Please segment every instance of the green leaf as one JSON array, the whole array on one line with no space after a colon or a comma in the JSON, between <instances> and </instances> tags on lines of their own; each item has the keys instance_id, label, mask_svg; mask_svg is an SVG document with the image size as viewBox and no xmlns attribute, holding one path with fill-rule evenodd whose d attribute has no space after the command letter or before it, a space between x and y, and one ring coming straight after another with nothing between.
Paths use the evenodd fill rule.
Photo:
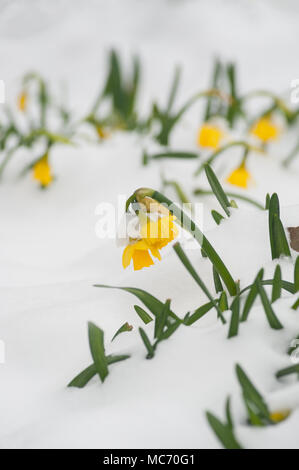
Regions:
<instances>
[{"instance_id":1,"label":"green leaf","mask_svg":"<svg viewBox=\"0 0 299 470\"><path fill-rule=\"evenodd\" d=\"M252 383L249 378L239 364L236 365L236 371L237 377L247 403L252 410L252 406L254 406L258 413L265 419L270 421L270 416L268 408L262 396L255 387Z\"/></svg>"},{"instance_id":2,"label":"green leaf","mask_svg":"<svg viewBox=\"0 0 299 470\"><path fill-rule=\"evenodd\" d=\"M98 284L93 287L108 288L123 290L132 294L136 296L155 316L161 315L164 307L163 303L155 297L147 292L141 289L128 287L123 287L103 285ZM180 320L171 310L169 315L176 320Z\"/></svg>"},{"instance_id":3,"label":"green leaf","mask_svg":"<svg viewBox=\"0 0 299 470\"><path fill-rule=\"evenodd\" d=\"M176 242L173 246L174 250L185 267L190 274L208 298L213 304L223 322L225 323L225 319L223 318L222 313L219 307L203 281L202 280L197 273L194 268L184 251L179 242Z\"/></svg>"},{"instance_id":4,"label":"green leaf","mask_svg":"<svg viewBox=\"0 0 299 470\"><path fill-rule=\"evenodd\" d=\"M270 201L270 195L271 194L267 193L265 203L265 209L267 210L269 209Z\"/></svg>"},{"instance_id":5,"label":"green leaf","mask_svg":"<svg viewBox=\"0 0 299 470\"><path fill-rule=\"evenodd\" d=\"M177 329L181 324L180 320L170 325L161 335L159 339L159 341L165 340L169 338Z\"/></svg>"},{"instance_id":6,"label":"green leaf","mask_svg":"<svg viewBox=\"0 0 299 470\"><path fill-rule=\"evenodd\" d=\"M295 364L286 368L284 368L280 370L275 374L277 378L281 378L281 377L295 373L299 373L299 364Z\"/></svg>"},{"instance_id":7,"label":"green leaf","mask_svg":"<svg viewBox=\"0 0 299 470\"><path fill-rule=\"evenodd\" d=\"M231 295L235 295L237 291L236 284L227 268L220 257L214 249L208 240L200 230L193 220L183 211L169 199L159 192L157 191L151 190L151 197L155 200L161 203L166 203L170 213L174 215L177 219L177 223L178 223L194 237L210 260L214 264L216 269L218 273L221 277Z\"/></svg>"},{"instance_id":8,"label":"green leaf","mask_svg":"<svg viewBox=\"0 0 299 470\"><path fill-rule=\"evenodd\" d=\"M275 270L273 282L272 291L272 297L271 299L272 303L279 299L281 295L281 269L279 265L277 265Z\"/></svg>"},{"instance_id":9,"label":"green leaf","mask_svg":"<svg viewBox=\"0 0 299 470\"><path fill-rule=\"evenodd\" d=\"M206 416L210 426L222 444L226 449L242 449L241 445L240 445L235 436L230 426L224 424L215 416L211 412L206 412Z\"/></svg>"},{"instance_id":10,"label":"green leaf","mask_svg":"<svg viewBox=\"0 0 299 470\"><path fill-rule=\"evenodd\" d=\"M213 302L209 302L196 309L195 312L190 316L189 312L185 317L184 320L184 324L188 326L189 326L196 322L197 321L207 313L214 307L214 303Z\"/></svg>"},{"instance_id":11,"label":"green leaf","mask_svg":"<svg viewBox=\"0 0 299 470\"><path fill-rule=\"evenodd\" d=\"M124 332L127 332L132 330L133 328L131 324L130 326L128 322L125 322L116 332L113 337L111 341L111 342L120 334Z\"/></svg>"},{"instance_id":12,"label":"green leaf","mask_svg":"<svg viewBox=\"0 0 299 470\"><path fill-rule=\"evenodd\" d=\"M97 373L97 369L95 365L96 364L92 364L75 377L68 385L68 387L72 387L83 388Z\"/></svg>"},{"instance_id":13,"label":"green leaf","mask_svg":"<svg viewBox=\"0 0 299 470\"><path fill-rule=\"evenodd\" d=\"M232 312L230 325L228 333L228 338L231 338L238 335L239 324L240 318L239 320L240 314L240 300L239 296L237 296L232 303L231 308Z\"/></svg>"},{"instance_id":14,"label":"green leaf","mask_svg":"<svg viewBox=\"0 0 299 470\"><path fill-rule=\"evenodd\" d=\"M154 338L160 339L160 338L163 333L169 315L170 309L170 299L167 299L165 303L164 308L161 315L157 316L155 320Z\"/></svg>"},{"instance_id":15,"label":"green leaf","mask_svg":"<svg viewBox=\"0 0 299 470\"><path fill-rule=\"evenodd\" d=\"M297 310L299 306L299 297L292 306L291 308L294 310Z\"/></svg>"},{"instance_id":16,"label":"green leaf","mask_svg":"<svg viewBox=\"0 0 299 470\"><path fill-rule=\"evenodd\" d=\"M217 225L220 225L221 221L225 219L224 218L221 214L214 210L212 210L211 213L212 216Z\"/></svg>"},{"instance_id":17,"label":"green leaf","mask_svg":"<svg viewBox=\"0 0 299 470\"><path fill-rule=\"evenodd\" d=\"M68 387L72 387L83 388L97 373L97 369L94 363L85 369L72 380L68 385ZM106 357L107 363L108 365L128 359L131 356L127 355L110 355Z\"/></svg>"},{"instance_id":18,"label":"green leaf","mask_svg":"<svg viewBox=\"0 0 299 470\"><path fill-rule=\"evenodd\" d=\"M93 323L88 321L88 328L89 344L92 357L101 381L104 382L106 378L109 373L105 354L104 341L104 332Z\"/></svg>"},{"instance_id":19,"label":"green leaf","mask_svg":"<svg viewBox=\"0 0 299 470\"><path fill-rule=\"evenodd\" d=\"M214 284L216 292L216 293L221 292L223 291L223 287L219 275L216 270L214 266L213 267L213 274Z\"/></svg>"},{"instance_id":20,"label":"green leaf","mask_svg":"<svg viewBox=\"0 0 299 470\"><path fill-rule=\"evenodd\" d=\"M212 190L221 206L227 215L228 216L230 216L230 212L228 208L229 206L230 208L230 203L220 183L211 167L209 165L205 165L205 172L210 185Z\"/></svg>"},{"instance_id":21,"label":"green leaf","mask_svg":"<svg viewBox=\"0 0 299 470\"><path fill-rule=\"evenodd\" d=\"M220 296L219 301L219 307L222 312L227 311L228 309L228 304L227 295L225 291L223 291Z\"/></svg>"},{"instance_id":22,"label":"green leaf","mask_svg":"<svg viewBox=\"0 0 299 470\"><path fill-rule=\"evenodd\" d=\"M226 408L226 415L227 425L232 431L233 429L233 422L231 414L230 401L230 397L228 397L226 401L226 405L225 410Z\"/></svg>"},{"instance_id":23,"label":"green leaf","mask_svg":"<svg viewBox=\"0 0 299 470\"><path fill-rule=\"evenodd\" d=\"M149 359L153 357L154 357L154 349L148 338L148 337L143 329L140 326L139 331L140 335L145 346L148 352L147 357Z\"/></svg>"},{"instance_id":24,"label":"green leaf","mask_svg":"<svg viewBox=\"0 0 299 470\"><path fill-rule=\"evenodd\" d=\"M283 226L280 219L280 214L279 201L278 197L275 192L270 199L269 208L269 231L272 259L278 258L282 255L291 256L290 251L288 243Z\"/></svg>"},{"instance_id":25,"label":"green leaf","mask_svg":"<svg viewBox=\"0 0 299 470\"><path fill-rule=\"evenodd\" d=\"M134 308L136 312L141 319L145 324L147 324L152 321L153 321L152 317L143 309L139 306L138 305L134 305Z\"/></svg>"},{"instance_id":26,"label":"green leaf","mask_svg":"<svg viewBox=\"0 0 299 470\"><path fill-rule=\"evenodd\" d=\"M258 273L253 284L251 286L245 302L241 318L241 322L243 322L247 320L250 311L258 294L257 283L258 280L262 281L264 273L264 269L261 269Z\"/></svg>"},{"instance_id":27,"label":"green leaf","mask_svg":"<svg viewBox=\"0 0 299 470\"><path fill-rule=\"evenodd\" d=\"M296 259L295 263L294 272L294 286L295 292L298 292L299 290L299 255Z\"/></svg>"},{"instance_id":28,"label":"green leaf","mask_svg":"<svg viewBox=\"0 0 299 470\"><path fill-rule=\"evenodd\" d=\"M283 326L278 319L274 311L268 298L265 290L260 281L261 280L257 280L257 289L261 299L267 319L271 328L276 329L281 329L284 327Z\"/></svg>"}]
</instances>

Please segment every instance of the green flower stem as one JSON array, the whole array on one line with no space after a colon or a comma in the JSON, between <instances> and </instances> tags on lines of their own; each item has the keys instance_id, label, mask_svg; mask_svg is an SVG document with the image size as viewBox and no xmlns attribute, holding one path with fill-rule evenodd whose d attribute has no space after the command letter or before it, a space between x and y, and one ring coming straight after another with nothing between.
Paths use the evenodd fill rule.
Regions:
<instances>
[{"instance_id":1,"label":"green flower stem","mask_svg":"<svg viewBox=\"0 0 299 470\"><path fill-rule=\"evenodd\" d=\"M254 200L248 197L237 193L231 192L226 192L227 196L238 199L242 200L251 204L259 208L259 209L263 210L265 209L264 206L257 201ZM195 189L193 192L194 195L214 195L213 191L199 189Z\"/></svg>"},{"instance_id":2,"label":"green flower stem","mask_svg":"<svg viewBox=\"0 0 299 470\"><path fill-rule=\"evenodd\" d=\"M299 140L298 142L294 148L289 154L283 161L282 163L284 167L288 167L289 165L298 154L299 150Z\"/></svg>"},{"instance_id":3,"label":"green flower stem","mask_svg":"<svg viewBox=\"0 0 299 470\"><path fill-rule=\"evenodd\" d=\"M215 267L216 270L223 280L231 296L236 295L237 291L236 284L227 268L211 244L192 219L181 209L161 193L152 189L146 188L141 188L135 192L135 196L138 202L142 203L145 197L148 197L162 204L166 204L168 209L176 218L178 223L186 230L190 232Z\"/></svg>"},{"instance_id":4,"label":"green flower stem","mask_svg":"<svg viewBox=\"0 0 299 470\"><path fill-rule=\"evenodd\" d=\"M233 147L239 146L244 148L247 156L247 153L252 150L262 152L260 148L249 145L248 142L244 141L235 141L227 144L221 147L217 150L204 162L203 162L200 166L196 171L194 175L196 176L200 174L204 169L207 164L210 165L220 154Z\"/></svg>"}]
</instances>

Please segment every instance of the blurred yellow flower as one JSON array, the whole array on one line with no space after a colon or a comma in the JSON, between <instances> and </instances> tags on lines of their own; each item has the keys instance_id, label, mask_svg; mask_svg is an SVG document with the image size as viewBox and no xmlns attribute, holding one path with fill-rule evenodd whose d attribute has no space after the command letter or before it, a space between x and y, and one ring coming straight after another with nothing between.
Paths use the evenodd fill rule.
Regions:
<instances>
[{"instance_id":1,"label":"blurred yellow flower","mask_svg":"<svg viewBox=\"0 0 299 470\"><path fill-rule=\"evenodd\" d=\"M134 270L139 270L144 267L148 267L154 264L154 262L150 254L161 261L161 256L159 250L166 246L169 243L178 236L178 229L174 223L175 217L171 215L167 215L159 218L155 221L147 219L145 223L141 224L141 228L140 233L141 239L130 239L130 242L124 250L122 260L123 267L126 268L130 265L132 258L133 262Z\"/></svg>"},{"instance_id":2,"label":"blurred yellow flower","mask_svg":"<svg viewBox=\"0 0 299 470\"><path fill-rule=\"evenodd\" d=\"M27 104L27 93L24 91L22 91L18 98L18 107L20 111L24 112L26 110Z\"/></svg>"},{"instance_id":3,"label":"blurred yellow flower","mask_svg":"<svg viewBox=\"0 0 299 470\"><path fill-rule=\"evenodd\" d=\"M251 175L245 166L245 162L242 162L240 166L233 171L228 177L226 180L229 183L233 185L238 186L242 188L246 188L248 187L248 183L251 179Z\"/></svg>"},{"instance_id":4,"label":"blurred yellow flower","mask_svg":"<svg viewBox=\"0 0 299 470\"><path fill-rule=\"evenodd\" d=\"M100 139L104 139L108 137L109 137L109 133L105 130L104 130L102 126L97 125L96 127L97 133Z\"/></svg>"},{"instance_id":5,"label":"blurred yellow flower","mask_svg":"<svg viewBox=\"0 0 299 470\"><path fill-rule=\"evenodd\" d=\"M53 178L51 171L51 168L48 162L48 156L47 154L36 163L35 164L33 168L33 177L40 183L42 187L46 187L52 182Z\"/></svg>"},{"instance_id":6,"label":"blurred yellow flower","mask_svg":"<svg viewBox=\"0 0 299 470\"><path fill-rule=\"evenodd\" d=\"M251 130L251 134L257 137L263 142L267 142L271 140L275 140L278 136L280 131L279 130L278 126L274 124L270 117L264 117L260 119L254 124L254 125Z\"/></svg>"},{"instance_id":7,"label":"blurred yellow flower","mask_svg":"<svg viewBox=\"0 0 299 470\"><path fill-rule=\"evenodd\" d=\"M280 410L282 411L277 411L270 414L270 418L273 422L278 423L284 420L290 415L291 411L289 410Z\"/></svg>"},{"instance_id":8,"label":"blurred yellow flower","mask_svg":"<svg viewBox=\"0 0 299 470\"><path fill-rule=\"evenodd\" d=\"M197 141L198 145L202 147L206 147L211 148L216 150L219 146L221 141L224 136L223 132L220 128L215 125L204 123L201 127L198 132Z\"/></svg>"}]
</instances>

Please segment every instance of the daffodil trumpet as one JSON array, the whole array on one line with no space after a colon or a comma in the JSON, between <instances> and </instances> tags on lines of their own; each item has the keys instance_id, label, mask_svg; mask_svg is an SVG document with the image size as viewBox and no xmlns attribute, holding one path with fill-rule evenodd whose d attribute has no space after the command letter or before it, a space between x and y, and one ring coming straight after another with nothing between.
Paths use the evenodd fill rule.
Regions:
<instances>
[{"instance_id":1,"label":"daffodil trumpet","mask_svg":"<svg viewBox=\"0 0 299 470\"><path fill-rule=\"evenodd\" d=\"M155 201L165 208L166 205L168 212L175 217L175 221L191 234L199 244L204 252L210 260L221 277L231 295L236 295L237 291L236 284L227 268L216 251L202 232L192 219L180 208L169 199L161 193L150 188L140 188L129 198L126 205L127 207L135 201L148 207L149 200Z\"/></svg>"},{"instance_id":2,"label":"daffodil trumpet","mask_svg":"<svg viewBox=\"0 0 299 470\"><path fill-rule=\"evenodd\" d=\"M228 177L227 176L226 182L232 185L234 185L244 189L246 189L248 186L249 181L252 179L250 172L247 170L246 165L247 156L248 152L246 150L245 153L240 165L234 170L231 173Z\"/></svg>"}]
</instances>

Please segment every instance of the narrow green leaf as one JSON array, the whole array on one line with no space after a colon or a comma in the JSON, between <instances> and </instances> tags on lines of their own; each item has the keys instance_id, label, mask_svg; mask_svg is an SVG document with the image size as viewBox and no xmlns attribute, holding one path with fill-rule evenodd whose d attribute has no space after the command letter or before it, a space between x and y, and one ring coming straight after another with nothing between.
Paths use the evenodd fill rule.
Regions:
<instances>
[{"instance_id":1,"label":"narrow green leaf","mask_svg":"<svg viewBox=\"0 0 299 470\"><path fill-rule=\"evenodd\" d=\"M93 323L88 321L88 328L89 344L92 357L101 381L104 382L109 372L108 369L107 362L105 354L104 341L104 332Z\"/></svg>"},{"instance_id":2,"label":"narrow green leaf","mask_svg":"<svg viewBox=\"0 0 299 470\"><path fill-rule=\"evenodd\" d=\"M230 208L230 203L220 183L211 167L209 165L205 165L205 172L210 185L212 190L221 206L227 215L228 216L230 216L230 212L228 208L229 206Z\"/></svg>"},{"instance_id":3,"label":"narrow green leaf","mask_svg":"<svg viewBox=\"0 0 299 470\"><path fill-rule=\"evenodd\" d=\"M170 325L161 335L159 339L159 341L165 340L169 338L177 329L181 324L180 320Z\"/></svg>"},{"instance_id":4,"label":"narrow green leaf","mask_svg":"<svg viewBox=\"0 0 299 470\"><path fill-rule=\"evenodd\" d=\"M291 308L294 310L297 310L299 306L299 297L292 306Z\"/></svg>"},{"instance_id":5,"label":"narrow green leaf","mask_svg":"<svg viewBox=\"0 0 299 470\"><path fill-rule=\"evenodd\" d=\"M272 303L274 302L281 297L281 269L279 265L277 265L275 271L273 280L272 293L272 297L271 299Z\"/></svg>"},{"instance_id":6,"label":"narrow green leaf","mask_svg":"<svg viewBox=\"0 0 299 470\"><path fill-rule=\"evenodd\" d=\"M269 231L272 259L278 258L282 255L290 256L290 251L288 243L283 226L280 219L280 214L279 201L278 197L275 192L270 199L269 208Z\"/></svg>"},{"instance_id":7,"label":"narrow green leaf","mask_svg":"<svg viewBox=\"0 0 299 470\"><path fill-rule=\"evenodd\" d=\"M243 392L244 396L250 407L255 406L256 410L261 414L264 419L270 420L270 416L268 408L262 396L255 387L252 383L249 378L238 363L236 366L236 372L238 380Z\"/></svg>"},{"instance_id":8,"label":"narrow green leaf","mask_svg":"<svg viewBox=\"0 0 299 470\"><path fill-rule=\"evenodd\" d=\"M219 307L222 312L227 311L228 309L228 304L227 295L225 291L223 291L220 296L219 301Z\"/></svg>"},{"instance_id":9,"label":"narrow green leaf","mask_svg":"<svg viewBox=\"0 0 299 470\"><path fill-rule=\"evenodd\" d=\"M269 209L270 201L270 197L269 193L267 193L265 203L265 209L267 210Z\"/></svg>"},{"instance_id":10,"label":"narrow green leaf","mask_svg":"<svg viewBox=\"0 0 299 470\"><path fill-rule=\"evenodd\" d=\"M206 412L206 416L209 424L218 438L222 444L226 449L243 449L239 443L235 437L233 432L229 425L225 425L215 416L211 412Z\"/></svg>"},{"instance_id":11,"label":"narrow green leaf","mask_svg":"<svg viewBox=\"0 0 299 470\"><path fill-rule=\"evenodd\" d=\"M83 388L97 373L97 369L95 365L96 364L92 364L75 377L68 385L68 387L72 387Z\"/></svg>"},{"instance_id":12,"label":"narrow green leaf","mask_svg":"<svg viewBox=\"0 0 299 470\"><path fill-rule=\"evenodd\" d=\"M238 335L239 324L240 320L240 300L239 296L237 296L232 303L231 308L232 312L231 316L231 320L228 333L228 338L231 338Z\"/></svg>"},{"instance_id":13,"label":"narrow green leaf","mask_svg":"<svg viewBox=\"0 0 299 470\"><path fill-rule=\"evenodd\" d=\"M288 367L280 370L275 374L277 378L281 378L281 377L295 373L298 373L299 375L299 364L295 364L293 365Z\"/></svg>"},{"instance_id":14,"label":"narrow green leaf","mask_svg":"<svg viewBox=\"0 0 299 470\"><path fill-rule=\"evenodd\" d=\"M147 358L149 359L153 357L154 357L154 349L148 338L148 337L143 329L140 326L139 331L140 335L145 346L147 350L148 354L147 353Z\"/></svg>"},{"instance_id":15,"label":"narrow green leaf","mask_svg":"<svg viewBox=\"0 0 299 470\"><path fill-rule=\"evenodd\" d=\"M225 322L219 307L203 281L202 280L197 273L194 268L184 251L179 242L176 242L173 247L176 253L183 264L195 281L206 295L211 302L213 302L214 306L217 311L219 315L223 320Z\"/></svg>"},{"instance_id":16,"label":"narrow green leaf","mask_svg":"<svg viewBox=\"0 0 299 470\"><path fill-rule=\"evenodd\" d=\"M212 210L211 213L212 216L217 225L220 225L221 221L225 219L224 218L221 214L214 210Z\"/></svg>"},{"instance_id":17,"label":"narrow green leaf","mask_svg":"<svg viewBox=\"0 0 299 470\"><path fill-rule=\"evenodd\" d=\"M281 329L284 327L283 326L278 319L274 311L268 298L265 290L260 281L261 280L257 280L257 287L264 309L268 321L271 328L276 329Z\"/></svg>"},{"instance_id":18,"label":"narrow green leaf","mask_svg":"<svg viewBox=\"0 0 299 470\"><path fill-rule=\"evenodd\" d=\"M214 307L214 303L213 302L209 302L196 309L195 311L191 316L189 313L185 316L184 320L184 324L188 326L189 326L196 322L197 321L207 313Z\"/></svg>"},{"instance_id":19,"label":"narrow green leaf","mask_svg":"<svg viewBox=\"0 0 299 470\"><path fill-rule=\"evenodd\" d=\"M228 397L226 401L226 405L225 410L226 408L226 415L227 425L232 431L233 429L233 422L231 414L230 399L230 397Z\"/></svg>"},{"instance_id":20,"label":"narrow green leaf","mask_svg":"<svg viewBox=\"0 0 299 470\"><path fill-rule=\"evenodd\" d=\"M163 333L169 315L170 309L170 299L167 299L165 303L164 308L161 315L157 316L155 320L154 337L155 338L160 339L160 338Z\"/></svg>"},{"instance_id":21,"label":"narrow green leaf","mask_svg":"<svg viewBox=\"0 0 299 470\"><path fill-rule=\"evenodd\" d=\"M177 222L194 237L210 260L215 266L219 275L220 275L227 288L230 295L236 295L237 287L236 289L236 284L229 271L218 254L199 228L191 218L175 204L169 199L161 193L153 190L149 190L153 199L161 203L166 203L169 210L177 219Z\"/></svg>"},{"instance_id":22,"label":"narrow green leaf","mask_svg":"<svg viewBox=\"0 0 299 470\"><path fill-rule=\"evenodd\" d=\"M163 309L165 305L159 300L155 297L147 292L141 289L128 287L123 287L103 285L98 285L98 284L93 287L107 288L118 289L123 290L132 294L136 296L155 316L162 314ZM180 320L171 310L169 315L176 320Z\"/></svg>"},{"instance_id":23,"label":"narrow green leaf","mask_svg":"<svg viewBox=\"0 0 299 470\"><path fill-rule=\"evenodd\" d=\"M258 294L257 284L257 280L258 280L262 281L264 273L264 269L261 269L258 273L253 284L251 286L245 302L241 318L241 322L243 322L247 320L250 311Z\"/></svg>"},{"instance_id":24,"label":"narrow green leaf","mask_svg":"<svg viewBox=\"0 0 299 470\"><path fill-rule=\"evenodd\" d=\"M147 324L154 320L153 319L146 311L139 306L138 305L134 305L134 308L136 312L143 322L146 324Z\"/></svg>"},{"instance_id":25,"label":"narrow green leaf","mask_svg":"<svg viewBox=\"0 0 299 470\"><path fill-rule=\"evenodd\" d=\"M223 290L223 288L220 277L214 266L213 267L213 274L214 284L216 292L216 293L224 291Z\"/></svg>"},{"instance_id":26,"label":"narrow green leaf","mask_svg":"<svg viewBox=\"0 0 299 470\"><path fill-rule=\"evenodd\" d=\"M131 324L130 326L128 322L125 322L116 332L113 337L111 341L111 342L120 334L124 332L132 331L133 327Z\"/></svg>"},{"instance_id":27,"label":"narrow green leaf","mask_svg":"<svg viewBox=\"0 0 299 470\"><path fill-rule=\"evenodd\" d=\"M97 369L94 363L85 369L72 380L68 385L68 387L72 387L83 388L97 373ZM108 365L128 359L131 356L127 355L109 355L106 357L107 363Z\"/></svg>"}]
</instances>

